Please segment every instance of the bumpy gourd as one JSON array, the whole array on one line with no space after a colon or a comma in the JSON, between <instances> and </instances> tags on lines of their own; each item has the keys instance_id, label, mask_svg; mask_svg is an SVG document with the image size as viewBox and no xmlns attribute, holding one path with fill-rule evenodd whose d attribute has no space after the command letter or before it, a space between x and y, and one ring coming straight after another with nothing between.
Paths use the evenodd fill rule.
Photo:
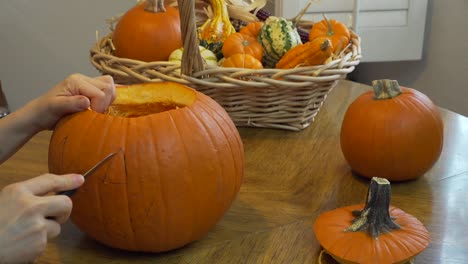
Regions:
<instances>
[{"instance_id":1,"label":"bumpy gourd","mask_svg":"<svg viewBox=\"0 0 468 264\"><path fill-rule=\"evenodd\" d=\"M302 43L301 39L298 33L296 28L293 23L285 19L280 17L270 16L264 23L262 28L259 33L258 40L262 45L264 49L264 57L263 59L266 66L270 67L274 67L277 62L281 59L286 52L298 45Z\"/></svg>"},{"instance_id":2,"label":"bumpy gourd","mask_svg":"<svg viewBox=\"0 0 468 264\"><path fill-rule=\"evenodd\" d=\"M328 38L317 38L313 40L304 44L297 45L297 46L287 52L276 65L276 68L281 69L289 69L301 66L310 66L319 65L325 63L332 55L333 46Z\"/></svg>"}]
</instances>

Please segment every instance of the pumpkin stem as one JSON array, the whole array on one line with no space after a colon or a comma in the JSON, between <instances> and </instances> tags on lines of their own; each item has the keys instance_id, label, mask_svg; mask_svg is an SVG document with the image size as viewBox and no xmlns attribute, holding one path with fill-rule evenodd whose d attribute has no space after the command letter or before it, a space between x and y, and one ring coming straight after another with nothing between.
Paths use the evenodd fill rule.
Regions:
<instances>
[{"instance_id":1,"label":"pumpkin stem","mask_svg":"<svg viewBox=\"0 0 468 264\"><path fill-rule=\"evenodd\" d=\"M374 91L374 99L381 100L394 98L402 93L401 89L397 81L393 80L384 79L382 80L374 80L372 83Z\"/></svg>"},{"instance_id":2,"label":"pumpkin stem","mask_svg":"<svg viewBox=\"0 0 468 264\"><path fill-rule=\"evenodd\" d=\"M162 12L166 12L166 10L164 0L146 0L145 12L146 11L154 13Z\"/></svg>"},{"instance_id":3,"label":"pumpkin stem","mask_svg":"<svg viewBox=\"0 0 468 264\"><path fill-rule=\"evenodd\" d=\"M322 14L328 26L328 28L327 35L329 36L333 36L335 33L333 29L332 25L328 17L324 14Z\"/></svg>"},{"instance_id":4,"label":"pumpkin stem","mask_svg":"<svg viewBox=\"0 0 468 264\"><path fill-rule=\"evenodd\" d=\"M376 239L380 234L399 229L401 227L393 221L389 211L391 194L390 182L384 178L373 177L370 184L367 195L366 202L364 209L360 211L354 211L352 215L356 216L351 225L344 230L348 232L366 231L368 235Z\"/></svg>"}]
</instances>

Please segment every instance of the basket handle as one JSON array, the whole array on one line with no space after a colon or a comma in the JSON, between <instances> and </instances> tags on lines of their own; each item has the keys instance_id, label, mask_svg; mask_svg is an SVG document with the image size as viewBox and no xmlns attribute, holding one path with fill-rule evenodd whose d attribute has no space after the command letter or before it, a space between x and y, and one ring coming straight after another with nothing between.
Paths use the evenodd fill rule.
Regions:
<instances>
[{"instance_id":1,"label":"basket handle","mask_svg":"<svg viewBox=\"0 0 468 264\"><path fill-rule=\"evenodd\" d=\"M179 9L181 24L181 32L184 51L182 55L181 66L181 73L190 76L194 73L204 70L204 65L199 48L199 42L197 34L197 29L195 19L195 0L177 0Z\"/></svg>"}]
</instances>

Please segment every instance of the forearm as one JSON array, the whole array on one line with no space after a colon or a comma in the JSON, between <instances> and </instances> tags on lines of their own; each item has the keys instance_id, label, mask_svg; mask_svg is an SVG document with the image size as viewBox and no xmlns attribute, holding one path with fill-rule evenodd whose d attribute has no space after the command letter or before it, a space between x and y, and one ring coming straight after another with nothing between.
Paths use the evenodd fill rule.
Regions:
<instances>
[{"instance_id":1,"label":"forearm","mask_svg":"<svg viewBox=\"0 0 468 264\"><path fill-rule=\"evenodd\" d=\"M13 112L0 120L0 164L7 160L10 157L20 148L33 136L41 130L36 124L39 117L38 115L39 111L36 107L36 100L34 100L23 107Z\"/></svg>"}]
</instances>

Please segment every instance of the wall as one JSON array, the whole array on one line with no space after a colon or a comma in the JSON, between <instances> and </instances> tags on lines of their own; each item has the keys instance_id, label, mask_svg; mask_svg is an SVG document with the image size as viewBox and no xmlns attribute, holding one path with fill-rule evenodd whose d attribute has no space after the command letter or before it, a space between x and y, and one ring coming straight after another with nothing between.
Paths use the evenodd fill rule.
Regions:
<instances>
[{"instance_id":1,"label":"wall","mask_svg":"<svg viewBox=\"0 0 468 264\"><path fill-rule=\"evenodd\" d=\"M419 61L415 61L384 63L364 63L358 66L357 70L350 76L353 80L368 84L374 79L386 78L397 79L401 85L414 88L426 94L438 105L468 117L468 88L466 76L468 76L468 35L464 34L468 25L466 18L468 14L468 0L451 0L449 5L446 1L429 0L428 8L423 59Z\"/></svg>"},{"instance_id":2,"label":"wall","mask_svg":"<svg viewBox=\"0 0 468 264\"><path fill-rule=\"evenodd\" d=\"M79 72L90 75L99 75L89 62L88 57L89 48L95 43L95 33L98 29L101 35L107 32L106 19L123 12L135 3L135 0L105 0L93 1L89 0L71 1L49 0L36 1L30 0L17 0L13 1L0 1L0 78L12 109L16 109L24 103L46 91L70 73ZM421 61L382 63L362 63L350 77L354 80L369 84L373 79L384 78L397 79L403 85L415 88L425 93L440 106L468 116L468 90L464 76L468 74L468 52L467 48L468 34L464 33L468 24L465 19L468 15L468 0L451 0L449 5L443 1L429 0L424 55Z\"/></svg>"},{"instance_id":3,"label":"wall","mask_svg":"<svg viewBox=\"0 0 468 264\"><path fill-rule=\"evenodd\" d=\"M109 31L105 19L122 13L137 2L133 0L101 0L97 1L89 0L64 1L60 0L18 0L12 1L0 0L0 79L11 109L16 109L30 100L48 90L67 76L72 73L78 72L93 76L100 75L89 62L89 50L96 41L96 29L103 35Z\"/></svg>"}]
</instances>

